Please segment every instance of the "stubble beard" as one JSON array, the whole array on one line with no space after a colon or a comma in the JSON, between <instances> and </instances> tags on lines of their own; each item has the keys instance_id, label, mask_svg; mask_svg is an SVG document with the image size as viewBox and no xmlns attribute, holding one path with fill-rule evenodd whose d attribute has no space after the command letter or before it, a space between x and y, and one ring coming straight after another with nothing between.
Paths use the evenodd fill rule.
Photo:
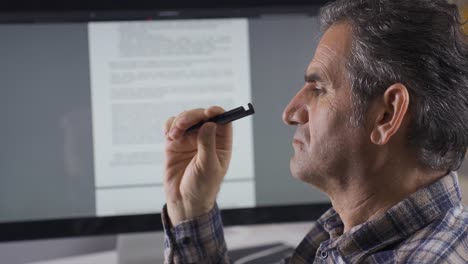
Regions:
<instances>
[{"instance_id":1,"label":"stubble beard","mask_svg":"<svg viewBox=\"0 0 468 264\"><path fill-rule=\"evenodd\" d=\"M290 161L290 168L292 176L302 182L306 183L315 187L321 190L325 190L327 179L326 174L323 168L325 164L323 162L320 166L320 162L317 158L310 155L305 155L307 153L298 153L296 151ZM304 156L300 157L300 155L304 155Z\"/></svg>"}]
</instances>

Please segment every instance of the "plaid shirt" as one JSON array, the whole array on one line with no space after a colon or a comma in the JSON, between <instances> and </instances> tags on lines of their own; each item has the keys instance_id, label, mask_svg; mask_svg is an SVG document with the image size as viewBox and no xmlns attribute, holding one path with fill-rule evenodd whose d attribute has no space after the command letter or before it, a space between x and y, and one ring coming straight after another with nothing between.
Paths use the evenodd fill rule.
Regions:
<instances>
[{"instance_id":1,"label":"plaid shirt","mask_svg":"<svg viewBox=\"0 0 468 264\"><path fill-rule=\"evenodd\" d=\"M391 208L381 216L353 228L349 232L343 233L344 226L339 216L332 208L322 215L317 221L312 224L312 228L290 257L280 262L293 264L312 263L468 263L468 210L462 206L457 174L453 172L429 186L421 189L411 195ZM165 228L165 263L230 263L224 238L221 218L219 210L217 206L206 215L182 223L171 229ZM170 227L165 207L162 214L164 227Z\"/></svg>"}]
</instances>

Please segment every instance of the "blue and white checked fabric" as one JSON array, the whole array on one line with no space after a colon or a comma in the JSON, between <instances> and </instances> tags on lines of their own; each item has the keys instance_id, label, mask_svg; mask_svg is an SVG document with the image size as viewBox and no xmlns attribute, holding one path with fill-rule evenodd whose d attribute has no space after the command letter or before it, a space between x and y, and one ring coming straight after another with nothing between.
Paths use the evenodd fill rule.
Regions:
<instances>
[{"instance_id":1,"label":"blue and white checked fabric","mask_svg":"<svg viewBox=\"0 0 468 264\"><path fill-rule=\"evenodd\" d=\"M309 232L298 246L292 256L286 259L282 263L298 264L313 263L459 263L464 264L468 263L468 209L462 206L457 174L453 172L430 185L412 194L379 217L355 227L343 234L344 226L338 214L331 208L313 223ZM165 207L162 214L166 237L165 244L165 263L177 264L200 263L212 264L217 263L230 263L224 237L222 222L219 210L216 205L208 214L182 223L171 229Z\"/></svg>"}]
</instances>

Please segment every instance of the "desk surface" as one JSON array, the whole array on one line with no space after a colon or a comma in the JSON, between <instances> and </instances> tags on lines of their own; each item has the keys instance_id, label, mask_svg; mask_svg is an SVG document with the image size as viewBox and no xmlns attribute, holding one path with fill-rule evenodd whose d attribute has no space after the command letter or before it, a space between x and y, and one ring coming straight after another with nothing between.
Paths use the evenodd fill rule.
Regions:
<instances>
[{"instance_id":1,"label":"desk surface","mask_svg":"<svg viewBox=\"0 0 468 264\"><path fill-rule=\"evenodd\" d=\"M237 226L225 228L225 232L226 242L229 249L236 249L274 243L277 242L296 247L303 238L311 226L311 222L299 222L301 223L283 224L275 224L248 226ZM38 262L28 263L31 264L94 264L98 263L103 264L118 264L118 255L116 250L110 251L58 259Z\"/></svg>"}]
</instances>

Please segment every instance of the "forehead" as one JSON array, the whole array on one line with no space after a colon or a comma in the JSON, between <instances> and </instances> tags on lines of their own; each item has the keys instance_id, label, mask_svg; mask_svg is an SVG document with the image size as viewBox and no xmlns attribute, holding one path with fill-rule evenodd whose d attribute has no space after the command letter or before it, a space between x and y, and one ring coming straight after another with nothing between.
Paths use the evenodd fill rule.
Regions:
<instances>
[{"instance_id":1,"label":"forehead","mask_svg":"<svg viewBox=\"0 0 468 264\"><path fill-rule=\"evenodd\" d=\"M352 38L351 27L345 23L340 23L332 26L325 32L318 45L312 62L308 65L307 73L314 73L325 74L328 79L333 79L334 75L338 74L344 69L346 58L349 53L351 48Z\"/></svg>"}]
</instances>

